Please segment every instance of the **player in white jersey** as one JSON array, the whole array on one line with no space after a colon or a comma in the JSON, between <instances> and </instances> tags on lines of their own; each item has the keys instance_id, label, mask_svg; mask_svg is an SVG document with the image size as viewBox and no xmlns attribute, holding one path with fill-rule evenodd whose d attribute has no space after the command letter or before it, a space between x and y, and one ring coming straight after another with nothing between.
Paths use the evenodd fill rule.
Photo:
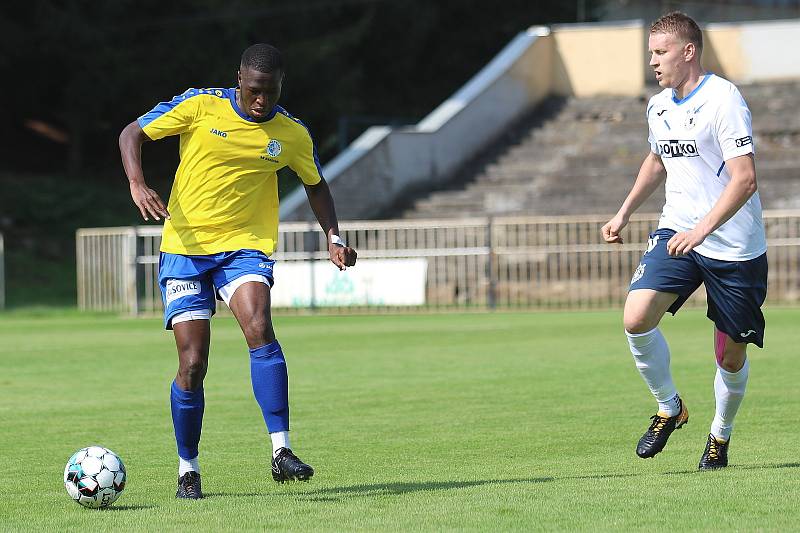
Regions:
<instances>
[{"instance_id":1,"label":"player in white jersey","mask_svg":"<svg viewBox=\"0 0 800 533\"><path fill-rule=\"evenodd\" d=\"M658 227L650 236L647 249L633 276L624 311L624 326L636 366L658 402L658 411L637 446L637 455L647 459L662 451L671 433L688 421L688 411L671 378L669 346L657 326L667 310L674 314L702 282L708 294L708 317L714 322L717 369L714 382L716 411L699 465L701 470L725 467L733 421L743 397L750 369L745 350L749 342L763 347L764 318L760 308L766 296L767 271L766 242L756 181L750 111L738 90L731 82L704 71L700 62L702 34L694 19L675 11L660 18L651 25L649 40L650 64L663 91L651 98L647 108L650 150L632 188L617 214L601 229L607 243L622 243L621 231L627 224L630 216L665 179L666 200Z\"/></svg>"}]
</instances>

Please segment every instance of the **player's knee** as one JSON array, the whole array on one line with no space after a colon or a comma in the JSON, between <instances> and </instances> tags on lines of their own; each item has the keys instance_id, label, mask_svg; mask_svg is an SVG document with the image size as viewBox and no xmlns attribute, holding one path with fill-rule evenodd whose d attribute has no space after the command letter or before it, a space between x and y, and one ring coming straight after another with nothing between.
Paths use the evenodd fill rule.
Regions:
<instances>
[{"instance_id":1,"label":"player's knee","mask_svg":"<svg viewBox=\"0 0 800 533\"><path fill-rule=\"evenodd\" d=\"M624 326L626 331L633 334L638 334L645 333L652 330L657 326L657 322L654 322L646 313L635 311L630 311L626 310L623 317Z\"/></svg>"},{"instance_id":2,"label":"player's knee","mask_svg":"<svg viewBox=\"0 0 800 533\"><path fill-rule=\"evenodd\" d=\"M736 347L731 349L726 349L721 355L717 354L717 360L719 367L728 372L735 373L739 371L743 367L746 356L746 353L742 347Z\"/></svg>"},{"instance_id":3,"label":"player's knee","mask_svg":"<svg viewBox=\"0 0 800 533\"><path fill-rule=\"evenodd\" d=\"M746 343L737 343L725 333L719 330L715 330L715 354L718 366L728 372L738 372L742 367L746 358Z\"/></svg>"},{"instance_id":4,"label":"player's knee","mask_svg":"<svg viewBox=\"0 0 800 533\"><path fill-rule=\"evenodd\" d=\"M201 386L207 371L207 360L199 356L191 356L182 358L179 367L179 385L185 385L184 390L195 390Z\"/></svg>"},{"instance_id":5,"label":"player's knee","mask_svg":"<svg viewBox=\"0 0 800 533\"><path fill-rule=\"evenodd\" d=\"M268 317L262 316L254 316L241 324L242 330L249 346L260 346L273 341L275 339L271 323Z\"/></svg>"}]
</instances>

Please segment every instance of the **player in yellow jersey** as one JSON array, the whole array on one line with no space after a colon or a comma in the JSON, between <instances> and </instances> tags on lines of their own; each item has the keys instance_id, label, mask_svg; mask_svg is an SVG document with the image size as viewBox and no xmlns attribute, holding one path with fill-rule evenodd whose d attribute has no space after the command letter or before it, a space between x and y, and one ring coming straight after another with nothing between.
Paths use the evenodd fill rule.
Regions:
<instances>
[{"instance_id":1,"label":"player in yellow jersey","mask_svg":"<svg viewBox=\"0 0 800 533\"><path fill-rule=\"evenodd\" d=\"M288 379L284 357L271 325L270 288L273 283L273 259L278 232L277 170L287 166L296 172L304 185L311 206L328 240L329 259L341 270L356 263L356 252L341 240L332 196L324 179L310 134L304 125L278 105L284 73L281 52L268 44L256 44L243 51L236 88L191 89L159 105L123 129L119 141L123 164L130 183L131 197L145 220L165 218L158 274L165 308L165 327L174 331L179 359L178 371L171 388L171 407L179 458L177 498L202 498L198 452L204 406L203 380L207 369L210 338L210 319L215 311L216 299L224 300L240 324L250 351L252 385L273 443L272 474L275 481L308 480L315 471L296 457L289 446ZM167 207L145 182L141 162L141 144L170 135L180 135L180 160Z\"/></svg>"}]
</instances>

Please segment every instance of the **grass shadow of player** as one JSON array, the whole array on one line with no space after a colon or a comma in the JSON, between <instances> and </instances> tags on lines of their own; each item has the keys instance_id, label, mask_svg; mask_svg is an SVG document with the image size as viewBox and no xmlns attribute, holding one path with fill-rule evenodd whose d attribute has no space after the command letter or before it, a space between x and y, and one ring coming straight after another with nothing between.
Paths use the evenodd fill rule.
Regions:
<instances>
[{"instance_id":1,"label":"grass shadow of player","mask_svg":"<svg viewBox=\"0 0 800 533\"><path fill-rule=\"evenodd\" d=\"M254 492L242 493L220 492L212 492L208 493L204 492L203 497L205 499L217 498L238 497L263 497L265 493L258 493Z\"/></svg>"},{"instance_id":2,"label":"grass shadow of player","mask_svg":"<svg viewBox=\"0 0 800 533\"><path fill-rule=\"evenodd\" d=\"M113 505L99 509L103 512L111 512L132 511L143 510L155 508L155 505L137 504L139 505Z\"/></svg>"},{"instance_id":3,"label":"grass shadow of player","mask_svg":"<svg viewBox=\"0 0 800 533\"><path fill-rule=\"evenodd\" d=\"M757 470L792 468L800 468L800 463L796 462L790 463L766 464L740 465L730 465L726 468L719 469L719 471ZM695 474L708 472L698 469L688 470L664 472L663 475L672 475Z\"/></svg>"},{"instance_id":4,"label":"grass shadow of player","mask_svg":"<svg viewBox=\"0 0 800 533\"><path fill-rule=\"evenodd\" d=\"M581 479L611 479L622 478L637 477L645 474L635 473L620 473L618 474L599 474L591 475L569 476L560 477L557 479L583 480Z\"/></svg>"},{"instance_id":5,"label":"grass shadow of player","mask_svg":"<svg viewBox=\"0 0 800 533\"><path fill-rule=\"evenodd\" d=\"M492 484L530 484L550 482L556 479L552 477L497 479L466 481L440 481L383 483L375 484L363 484L348 486L326 488L310 491L298 496L299 498L310 501L340 501L345 498L352 497L377 497L389 495L400 495L417 492L423 492L442 491L474 487Z\"/></svg>"}]
</instances>

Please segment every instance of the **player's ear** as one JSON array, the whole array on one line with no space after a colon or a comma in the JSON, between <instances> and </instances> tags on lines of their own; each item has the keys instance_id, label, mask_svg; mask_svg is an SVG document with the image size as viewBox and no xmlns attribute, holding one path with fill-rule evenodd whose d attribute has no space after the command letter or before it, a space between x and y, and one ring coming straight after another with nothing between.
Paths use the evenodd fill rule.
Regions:
<instances>
[{"instance_id":1,"label":"player's ear","mask_svg":"<svg viewBox=\"0 0 800 533\"><path fill-rule=\"evenodd\" d=\"M240 87L241 85L241 74L240 70L237 70L237 86Z\"/></svg>"},{"instance_id":2,"label":"player's ear","mask_svg":"<svg viewBox=\"0 0 800 533\"><path fill-rule=\"evenodd\" d=\"M686 61L690 61L696 57L696 48L695 43L689 42L684 45L684 56Z\"/></svg>"}]
</instances>

